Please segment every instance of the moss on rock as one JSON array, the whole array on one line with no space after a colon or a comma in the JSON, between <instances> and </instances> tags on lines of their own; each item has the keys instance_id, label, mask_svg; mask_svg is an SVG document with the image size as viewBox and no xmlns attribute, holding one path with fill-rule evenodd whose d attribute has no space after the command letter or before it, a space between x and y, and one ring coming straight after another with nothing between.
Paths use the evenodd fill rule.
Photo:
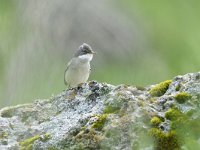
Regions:
<instances>
[{"instance_id":1,"label":"moss on rock","mask_svg":"<svg viewBox=\"0 0 200 150\"><path fill-rule=\"evenodd\" d=\"M179 118L183 116L182 111L181 113L178 109L174 108L170 108L165 114L166 119L173 120L171 121L176 120L178 119L176 118Z\"/></svg>"},{"instance_id":2,"label":"moss on rock","mask_svg":"<svg viewBox=\"0 0 200 150\"><path fill-rule=\"evenodd\" d=\"M25 140L21 142L20 141L21 150L32 150L33 146L33 143L40 138L40 135L35 135L37 136L34 136Z\"/></svg>"},{"instance_id":3,"label":"moss on rock","mask_svg":"<svg viewBox=\"0 0 200 150\"><path fill-rule=\"evenodd\" d=\"M1 112L1 117L6 118L11 118L13 115L13 109L8 107L8 108L3 109Z\"/></svg>"},{"instance_id":4,"label":"moss on rock","mask_svg":"<svg viewBox=\"0 0 200 150\"><path fill-rule=\"evenodd\" d=\"M44 142L48 141L51 137L50 134L47 133L43 135L36 135L25 140L20 142L20 148L21 146L20 150L32 150L33 148L33 144L36 140L40 140L40 141Z\"/></svg>"},{"instance_id":5,"label":"moss on rock","mask_svg":"<svg viewBox=\"0 0 200 150\"><path fill-rule=\"evenodd\" d=\"M45 134L40 136L40 140L43 142L44 142L48 141L51 137L52 136L48 133Z\"/></svg>"},{"instance_id":6,"label":"moss on rock","mask_svg":"<svg viewBox=\"0 0 200 150\"><path fill-rule=\"evenodd\" d=\"M109 105L105 107L104 112L105 113L107 114L112 113L117 113L120 109L120 107L115 107L113 106Z\"/></svg>"},{"instance_id":7,"label":"moss on rock","mask_svg":"<svg viewBox=\"0 0 200 150\"><path fill-rule=\"evenodd\" d=\"M174 97L177 102L181 104L185 102L190 99L191 99L192 96L189 94L185 92L180 92L182 93L179 93Z\"/></svg>"},{"instance_id":8,"label":"moss on rock","mask_svg":"<svg viewBox=\"0 0 200 150\"><path fill-rule=\"evenodd\" d=\"M167 133L165 133L159 129L155 128L150 129L150 132L149 132L152 137L153 137L154 141L154 146L156 150L177 150L181 149L180 147L181 144L175 131L170 131Z\"/></svg>"},{"instance_id":9,"label":"moss on rock","mask_svg":"<svg viewBox=\"0 0 200 150\"><path fill-rule=\"evenodd\" d=\"M171 80L167 80L158 84L149 91L152 97L153 96L157 96L158 97L164 95L172 81Z\"/></svg>"},{"instance_id":10,"label":"moss on rock","mask_svg":"<svg viewBox=\"0 0 200 150\"><path fill-rule=\"evenodd\" d=\"M0 139L4 139L8 137L8 133L5 131L3 132L1 132L0 135Z\"/></svg>"},{"instance_id":11,"label":"moss on rock","mask_svg":"<svg viewBox=\"0 0 200 150\"><path fill-rule=\"evenodd\" d=\"M76 143L73 147L74 148L70 147L66 147L64 148L75 149L81 150L90 149L99 149L100 147L100 145L99 144L103 137L102 136L98 134L98 132L93 129L88 130L87 128L86 130L82 131L79 132L76 136L74 140L75 144Z\"/></svg>"},{"instance_id":12,"label":"moss on rock","mask_svg":"<svg viewBox=\"0 0 200 150\"><path fill-rule=\"evenodd\" d=\"M158 117L156 116L152 118L150 122L152 126L157 126L163 121Z\"/></svg>"},{"instance_id":13,"label":"moss on rock","mask_svg":"<svg viewBox=\"0 0 200 150\"><path fill-rule=\"evenodd\" d=\"M102 130L102 128L103 128L105 123L107 119L107 114L104 114L100 116L99 117L95 123L94 121L94 125L93 123L92 128L96 129L97 130Z\"/></svg>"}]
</instances>

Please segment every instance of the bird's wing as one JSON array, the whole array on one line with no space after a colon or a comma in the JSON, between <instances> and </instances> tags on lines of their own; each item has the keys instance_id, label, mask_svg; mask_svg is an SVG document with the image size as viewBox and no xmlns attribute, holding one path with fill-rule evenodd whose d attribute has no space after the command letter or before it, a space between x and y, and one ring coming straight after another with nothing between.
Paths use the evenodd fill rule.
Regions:
<instances>
[{"instance_id":1,"label":"bird's wing","mask_svg":"<svg viewBox=\"0 0 200 150\"><path fill-rule=\"evenodd\" d=\"M65 81L65 76L71 62L71 61L67 64L67 68L65 69L64 76L64 82L67 87L68 84L66 80Z\"/></svg>"},{"instance_id":2,"label":"bird's wing","mask_svg":"<svg viewBox=\"0 0 200 150\"><path fill-rule=\"evenodd\" d=\"M91 72L91 68L90 66L89 73L90 75Z\"/></svg>"}]
</instances>

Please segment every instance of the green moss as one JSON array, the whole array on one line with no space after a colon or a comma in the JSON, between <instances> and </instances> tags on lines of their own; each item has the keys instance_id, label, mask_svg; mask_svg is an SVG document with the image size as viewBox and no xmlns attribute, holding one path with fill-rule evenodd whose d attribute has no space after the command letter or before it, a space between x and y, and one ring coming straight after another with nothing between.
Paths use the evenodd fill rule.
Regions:
<instances>
[{"instance_id":1,"label":"green moss","mask_svg":"<svg viewBox=\"0 0 200 150\"><path fill-rule=\"evenodd\" d=\"M152 126L158 126L162 121L160 118L155 116L155 117L152 118L150 122Z\"/></svg>"},{"instance_id":2,"label":"green moss","mask_svg":"<svg viewBox=\"0 0 200 150\"><path fill-rule=\"evenodd\" d=\"M33 143L40 138L40 135L36 135L36 136L29 138L21 142L20 141L21 150L32 150L33 146Z\"/></svg>"},{"instance_id":3,"label":"green moss","mask_svg":"<svg viewBox=\"0 0 200 150\"><path fill-rule=\"evenodd\" d=\"M1 117L10 118L15 114L16 114L16 111L20 109L22 109L28 107L32 107L32 104L22 104L24 105L19 105L10 107L6 107L1 110L0 113Z\"/></svg>"},{"instance_id":4,"label":"green moss","mask_svg":"<svg viewBox=\"0 0 200 150\"><path fill-rule=\"evenodd\" d=\"M175 90L178 91L180 90L181 86L180 84L176 86Z\"/></svg>"},{"instance_id":5,"label":"green moss","mask_svg":"<svg viewBox=\"0 0 200 150\"><path fill-rule=\"evenodd\" d=\"M177 120L178 118L181 119L179 118L183 116L183 115L179 110L174 108L170 108L165 114L166 119L173 120Z\"/></svg>"},{"instance_id":6,"label":"green moss","mask_svg":"<svg viewBox=\"0 0 200 150\"><path fill-rule=\"evenodd\" d=\"M44 142L48 141L51 137L52 136L48 133L45 134L40 136L40 141Z\"/></svg>"},{"instance_id":7,"label":"green moss","mask_svg":"<svg viewBox=\"0 0 200 150\"><path fill-rule=\"evenodd\" d=\"M86 126L82 126L84 127L81 127L80 131L81 129L81 131L86 129Z\"/></svg>"},{"instance_id":8,"label":"green moss","mask_svg":"<svg viewBox=\"0 0 200 150\"><path fill-rule=\"evenodd\" d=\"M100 94L103 95L109 94L108 93L112 90L106 85L104 85L100 90Z\"/></svg>"},{"instance_id":9,"label":"green moss","mask_svg":"<svg viewBox=\"0 0 200 150\"><path fill-rule=\"evenodd\" d=\"M144 100L140 99L141 100L137 101L137 105L140 107L144 107L146 104Z\"/></svg>"},{"instance_id":10,"label":"green moss","mask_svg":"<svg viewBox=\"0 0 200 150\"><path fill-rule=\"evenodd\" d=\"M172 81L171 80L167 80L167 81L162 82L158 84L149 91L152 96L157 96L158 97L164 95Z\"/></svg>"},{"instance_id":11,"label":"green moss","mask_svg":"<svg viewBox=\"0 0 200 150\"><path fill-rule=\"evenodd\" d=\"M51 147L47 148L47 150L58 150L58 149L54 147Z\"/></svg>"},{"instance_id":12,"label":"green moss","mask_svg":"<svg viewBox=\"0 0 200 150\"><path fill-rule=\"evenodd\" d=\"M159 129L155 128L151 128L149 133L151 133L149 134L153 137L154 141L154 144L156 145L154 145L156 150L177 150L181 149L180 146L181 148L180 144L181 146L179 139L178 141L178 137L175 131L170 131L167 133L165 133Z\"/></svg>"},{"instance_id":13,"label":"green moss","mask_svg":"<svg viewBox=\"0 0 200 150\"><path fill-rule=\"evenodd\" d=\"M20 142L21 150L32 150L33 148L33 144L36 140L40 140L40 141L44 142L48 141L51 137L50 134L47 133L43 135L37 135L32 137Z\"/></svg>"},{"instance_id":14,"label":"green moss","mask_svg":"<svg viewBox=\"0 0 200 150\"><path fill-rule=\"evenodd\" d=\"M102 114L104 115L99 116L98 120L92 125L92 129L93 128L97 130L102 130L102 128L103 128L105 123L107 119L107 114Z\"/></svg>"},{"instance_id":15,"label":"green moss","mask_svg":"<svg viewBox=\"0 0 200 150\"><path fill-rule=\"evenodd\" d=\"M200 134L200 127L199 129L200 123L200 118L193 118L191 114L191 113L193 114L195 112L188 112L184 113L179 110L176 108L170 108L165 114L166 119L169 119L171 122L171 127L170 125L171 130L176 131L176 135L178 135L179 141L186 143L188 142L188 139L192 139L197 140L199 138Z\"/></svg>"},{"instance_id":16,"label":"green moss","mask_svg":"<svg viewBox=\"0 0 200 150\"><path fill-rule=\"evenodd\" d=\"M110 113L117 113L120 109L120 107L116 107L109 105L105 107L104 112L105 113L109 114Z\"/></svg>"},{"instance_id":17,"label":"green moss","mask_svg":"<svg viewBox=\"0 0 200 150\"><path fill-rule=\"evenodd\" d=\"M66 146L64 147L67 149L85 150L86 149L100 149L100 144L99 146L100 141L104 138L100 135L99 136L99 132L98 132L91 128L92 129L81 131L80 132L80 133L76 135L74 140L75 143L72 149L71 145L70 147Z\"/></svg>"},{"instance_id":18,"label":"green moss","mask_svg":"<svg viewBox=\"0 0 200 150\"><path fill-rule=\"evenodd\" d=\"M28 120L29 116L26 114L27 115L23 115L21 119L22 122L26 122Z\"/></svg>"},{"instance_id":19,"label":"green moss","mask_svg":"<svg viewBox=\"0 0 200 150\"><path fill-rule=\"evenodd\" d=\"M154 103L158 100L154 97L151 97L149 100L150 103Z\"/></svg>"},{"instance_id":20,"label":"green moss","mask_svg":"<svg viewBox=\"0 0 200 150\"><path fill-rule=\"evenodd\" d=\"M11 108L6 108L4 109L3 109L1 113L1 117L7 118L11 118L13 115L13 109Z\"/></svg>"},{"instance_id":21,"label":"green moss","mask_svg":"<svg viewBox=\"0 0 200 150\"><path fill-rule=\"evenodd\" d=\"M192 96L189 94L185 92L180 92L182 93L179 93L174 97L177 102L181 104L190 99L191 99Z\"/></svg>"},{"instance_id":22,"label":"green moss","mask_svg":"<svg viewBox=\"0 0 200 150\"><path fill-rule=\"evenodd\" d=\"M0 133L0 139L4 139L8 137L8 133L5 131L4 131Z\"/></svg>"}]
</instances>

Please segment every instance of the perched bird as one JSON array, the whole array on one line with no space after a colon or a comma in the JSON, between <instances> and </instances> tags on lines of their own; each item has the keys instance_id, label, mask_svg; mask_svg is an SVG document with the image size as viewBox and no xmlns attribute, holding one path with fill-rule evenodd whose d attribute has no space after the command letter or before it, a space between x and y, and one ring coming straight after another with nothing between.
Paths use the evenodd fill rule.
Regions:
<instances>
[{"instance_id":1,"label":"perched bird","mask_svg":"<svg viewBox=\"0 0 200 150\"><path fill-rule=\"evenodd\" d=\"M69 62L65 71L64 76L64 83L71 88L73 88L77 86L82 83L86 82L88 80L91 68L90 67L90 61L92 60L93 56L95 53L89 45L85 43L83 43L79 48L72 59Z\"/></svg>"}]
</instances>

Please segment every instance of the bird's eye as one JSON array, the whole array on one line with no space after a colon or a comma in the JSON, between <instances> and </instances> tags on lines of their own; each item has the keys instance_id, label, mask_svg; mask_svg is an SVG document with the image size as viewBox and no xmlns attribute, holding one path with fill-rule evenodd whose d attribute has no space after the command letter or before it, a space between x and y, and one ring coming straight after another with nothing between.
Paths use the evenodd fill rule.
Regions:
<instances>
[{"instance_id":1,"label":"bird's eye","mask_svg":"<svg viewBox=\"0 0 200 150\"><path fill-rule=\"evenodd\" d=\"M87 49L84 49L85 54L86 53L89 53L89 49L85 48Z\"/></svg>"}]
</instances>

